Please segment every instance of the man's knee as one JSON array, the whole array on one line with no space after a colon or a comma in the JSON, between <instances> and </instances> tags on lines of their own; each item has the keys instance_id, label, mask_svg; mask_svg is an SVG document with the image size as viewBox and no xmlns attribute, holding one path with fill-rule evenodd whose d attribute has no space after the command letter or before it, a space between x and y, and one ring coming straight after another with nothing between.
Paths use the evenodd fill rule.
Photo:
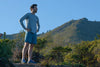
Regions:
<instances>
[{"instance_id":1,"label":"man's knee","mask_svg":"<svg viewBox=\"0 0 100 67\"><path fill-rule=\"evenodd\" d=\"M29 43L27 42L24 43L27 45L29 45Z\"/></svg>"},{"instance_id":2,"label":"man's knee","mask_svg":"<svg viewBox=\"0 0 100 67\"><path fill-rule=\"evenodd\" d=\"M27 49L29 45L30 44L25 42L24 45L23 49Z\"/></svg>"},{"instance_id":3,"label":"man's knee","mask_svg":"<svg viewBox=\"0 0 100 67\"><path fill-rule=\"evenodd\" d=\"M30 48L33 48L34 46L34 44L30 44Z\"/></svg>"},{"instance_id":4,"label":"man's knee","mask_svg":"<svg viewBox=\"0 0 100 67\"><path fill-rule=\"evenodd\" d=\"M29 46L29 43L25 42L24 45L25 46Z\"/></svg>"}]
</instances>

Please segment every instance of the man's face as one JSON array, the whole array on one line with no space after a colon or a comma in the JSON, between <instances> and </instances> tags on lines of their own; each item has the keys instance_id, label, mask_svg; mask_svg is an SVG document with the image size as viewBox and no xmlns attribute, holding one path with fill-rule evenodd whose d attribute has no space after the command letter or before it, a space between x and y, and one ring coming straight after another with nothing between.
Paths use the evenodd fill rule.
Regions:
<instances>
[{"instance_id":1,"label":"man's face","mask_svg":"<svg viewBox=\"0 0 100 67\"><path fill-rule=\"evenodd\" d=\"M37 6L34 6L34 9L33 7L31 11L37 13Z\"/></svg>"}]
</instances>

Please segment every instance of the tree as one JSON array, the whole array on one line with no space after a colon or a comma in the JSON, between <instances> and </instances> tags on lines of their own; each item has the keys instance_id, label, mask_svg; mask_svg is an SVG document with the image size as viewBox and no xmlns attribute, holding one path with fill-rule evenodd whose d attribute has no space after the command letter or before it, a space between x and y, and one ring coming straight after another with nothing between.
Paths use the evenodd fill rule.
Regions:
<instances>
[{"instance_id":1,"label":"tree","mask_svg":"<svg viewBox=\"0 0 100 67\"><path fill-rule=\"evenodd\" d=\"M5 41L6 38L6 32L4 32L4 36L3 37Z\"/></svg>"}]
</instances>

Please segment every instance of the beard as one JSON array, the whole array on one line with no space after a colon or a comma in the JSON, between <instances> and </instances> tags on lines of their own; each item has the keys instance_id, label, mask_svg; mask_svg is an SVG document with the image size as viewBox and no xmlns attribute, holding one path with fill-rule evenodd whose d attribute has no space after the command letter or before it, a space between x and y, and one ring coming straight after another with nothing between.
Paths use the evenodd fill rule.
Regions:
<instances>
[{"instance_id":1,"label":"beard","mask_svg":"<svg viewBox=\"0 0 100 67\"><path fill-rule=\"evenodd\" d=\"M37 10L33 10L35 11L32 11L32 13L37 13Z\"/></svg>"},{"instance_id":2,"label":"beard","mask_svg":"<svg viewBox=\"0 0 100 67\"><path fill-rule=\"evenodd\" d=\"M37 13L37 11L33 11L36 13Z\"/></svg>"}]
</instances>

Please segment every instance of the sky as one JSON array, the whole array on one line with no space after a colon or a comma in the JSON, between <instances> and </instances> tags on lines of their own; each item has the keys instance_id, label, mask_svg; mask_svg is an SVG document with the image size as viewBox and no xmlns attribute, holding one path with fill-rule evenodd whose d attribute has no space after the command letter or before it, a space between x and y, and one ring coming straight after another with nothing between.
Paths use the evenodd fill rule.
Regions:
<instances>
[{"instance_id":1,"label":"sky","mask_svg":"<svg viewBox=\"0 0 100 67\"><path fill-rule=\"evenodd\" d=\"M13 34L18 33L23 30L23 29L20 24L19 21L20 18L27 13L31 12L30 11L30 9L29 9L32 4L38 4L38 12L35 14L39 17L40 25L40 31L36 34L39 34L43 32L45 33L46 32L49 30L52 30L59 26L60 26L65 23L73 19L76 20L80 19L85 17L86 18L89 20L94 21L100 21L100 0L0 0L0 33L6 32L6 34Z\"/></svg>"}]
</instances>

